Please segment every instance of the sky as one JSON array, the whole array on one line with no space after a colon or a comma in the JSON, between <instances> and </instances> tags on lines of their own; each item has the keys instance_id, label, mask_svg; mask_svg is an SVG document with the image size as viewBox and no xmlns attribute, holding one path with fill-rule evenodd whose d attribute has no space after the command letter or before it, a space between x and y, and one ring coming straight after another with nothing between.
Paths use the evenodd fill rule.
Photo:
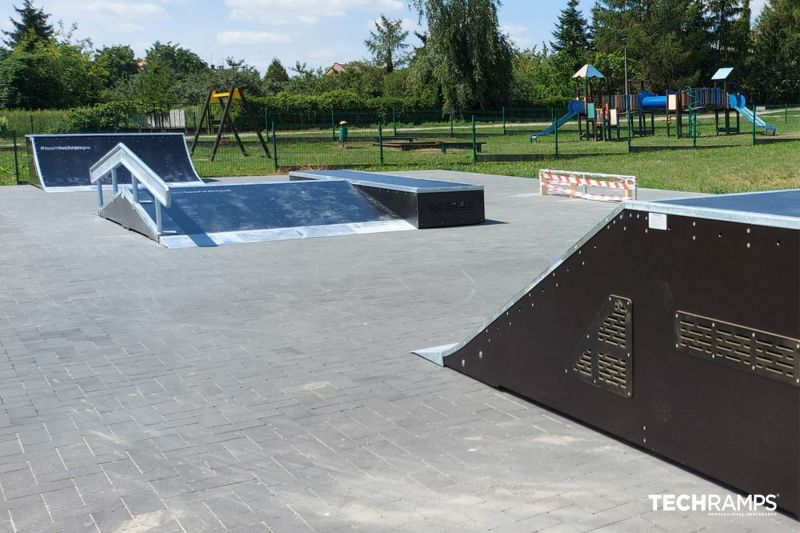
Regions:
<instances>
[{"instance_id":1,"label":"sky","mask_svg":"<svg viewBox=\"0 0 800 533\"><path fill-rule=\"evenodd\" d=\"M140 57L156 41L177 43L195 52L209 64L221 65L227 57L243 59L263 73L274 56L289 68L298 61L312 67L326 67L333 63L369 58L364 42L380 15L403 20L405 28L411 31L410 44L418 44L412 31L419 30L417 14L409 10L407 0L76 0L34 0L34 4L52 14L52 21L79 25L74 38L90 38L96 47L128 43ZM499 12L500 25L519 47L527 48L549 41L560 10L566 5L566 0L504 0ZM21 5L23 0L3 0L0 10L0 28L7 30L10 26L9 17L15 15L11 4ZM587 16L595 0L581 0L581 7ZM753 0L754 18L767 0Z\"/></svg>"}]
</instances>

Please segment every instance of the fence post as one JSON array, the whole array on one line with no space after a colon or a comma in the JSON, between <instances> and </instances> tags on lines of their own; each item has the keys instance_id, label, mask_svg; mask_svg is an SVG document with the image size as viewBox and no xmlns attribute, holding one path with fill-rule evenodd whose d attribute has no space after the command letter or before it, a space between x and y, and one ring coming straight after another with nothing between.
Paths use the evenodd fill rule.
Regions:
<instances>
[{"instance_id":1,"label":"fence post","mask_svg":"<svg viewBox=\"0 0 800 533\"><path fill-rule=\"evenodd\" d=\"M397 125L396 114L396 110L393 106L392 111L392 116L393 130L393 134L396 138L397 134Z\"/></svg>"},{"instance_id":2,"label":"fence post","mask_svg":"<svg viewBox=\"0 0 800 533\"><path fill-rule=\"evenodd\" d=\"M276 128L275 122L273 119L272 124L272 140L273 156L274 168L276 174L278 171L278 151L277 147Z\"/></svg>"},{"instance_id":3,"label":"fence post","mask_svg":"<svg viewBox=\"0 0 800 533\"><path fill-rule=\"evenodd\" d=\"M13 152L14 158L15 180L16 180L15 185L19 185L20 183L19 165L18 160L18 155L17 151L18 149L16 137L16 131L11 131L12 138Z\"/></svg>"},{"instance_id":4,"label":"fence post","mask_svg":"<svg viewBox=\"0 0 800 533\"><path fill-rule=\"evenodd\" d=\"M554 155L557 159L559 155L559 149L558 126L556 122L554 107L551 106L551 121L553 125L554 129Z\"/></svg>"},{"instance_id":5,"label":"fence post","mask_svg":"<svg viewBox=\"0 0 800 533\"><path fill-rule=\"evenodd\" d=\"M473 159L473 163L477 161L477 143L476 120L476 116L474 113L472 116L472 143Z\"/></svg>"},{"instance_id":6,"label":"fence post","mask_svg":"<svg viewBox=\"0 0 800 533\"><path fill-rule=\"evenodd\" d=\"M627 153L631 154L632 150L632 117L629 106L626 111L627 119Z\"/></svg>"},{"instance_id":7,"label":"fence post","mask_svg":"<svg viewBox=\"0 0 800 533\"><path fill-rule=\"evenodd\" d=\"M503 135L506 135L507 132L506 127L506 110L504 105L502 108L502 127Z\"/></svg>"},{"instance_id":8,"label":"fence post","mask_svg":"<svg viewBox=\"0 0 800 533\"><path fill-rule=\"evenodd\" d=\"M383 140L382 121L380 121L378 125L378 133L379 155L380 165L383 166L384 164L384 149Z\"/></svg>"},{"instance_id":9,"label":"fence post","mask_svg":"<svg viewBox=\"0 0 800 533\"><path fill-rule=\"evenodd\" d=\"M788 123L788 103L785 103L785 123Z\"/></svg>"},{"instance_id":10,"label":"fence post","mask_svg":"<svg viewBox=\"0 0 800 533\"><path fill-rule=\"evenodd\" d=\"M756 136L757 128L756 130L757 114L757 107L755 103L753 103L753 107L752 111L753 115L752 141L752 144L755 145L756 143Z\"/></svg>"},{"instance_id":11,"label":"fence post","mask_svg":"<svg viewBox=\"0 0 800 533\"><path fill-rule=\"evenodd\" d=\"M336 140L336 131L335 118L334 109L332 106L331 111L331 118L332 138L334 140ZM273 124L274 126L274 121Z\"/></svg>"},{"instance_id":12,"label":"fence post","mask_svg":"<svg viewBox=\"0 0 800 533\"><path fill-rule=\"evenodd\" d=\"M454 114L452 110L450 112L449 122L450 128L450 138L454 137Z\"/></svg>"},{"instance_id":13,"label":"fence post","mask_svg":"<svg viewBox=\"0 0 800 533\"><path fill-rule=\"evenodd\" d=\"M34 119L33 114L30 114L29 118L30 120L30 133L33 134L35 133L34 128Z\"/></svg>"},{"instance_id":14,"label":"fence post","mask_svg":"<svg viewBox=\"0 0 800 533\"><path fill-rule=\"evenodd\" d=\"M264 129L267 133L269 136L270 125L268 113L268 109L264 109Z\"/></svg>"}]
</instances>

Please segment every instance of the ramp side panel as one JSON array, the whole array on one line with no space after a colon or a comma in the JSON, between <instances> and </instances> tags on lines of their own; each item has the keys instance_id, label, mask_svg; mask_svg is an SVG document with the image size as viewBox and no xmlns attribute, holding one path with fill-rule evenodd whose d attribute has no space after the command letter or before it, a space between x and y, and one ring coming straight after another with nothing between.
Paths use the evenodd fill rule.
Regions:
<instances>
[{"instance_id":1,"label":"ramp side panel","mask_svg":"<svg viewBox=\"0 0 800 533\"><path fill-rule=\"evenodd\" d=\"M137 207L124 192L115 196L99 210L98 214L102 217L118 224L125 228L143 235L157 242L159 238L153 222L145 212L141 205Z\"/></svg>"},{"instance_id":2,"label":"ramp side panel","mask_svg":"<svg viewBox=\"0 0 800 533\"><path fill-rule=\"evenodd\" d=\"M202 182L195 170L187 149L183 135L179 133L132 134L90 134L34 135L28 136L36 171L43 188L84 188L91 187L89 168L118 143L123 143L155 171L164 181L173 183ZM120 183L130 183L130 174L124 169L119 169L118 179Z\"/></svg>"},{"instance_id":3,"label":"ramp side panel","mask_svg":"<svg viewBox=\"0 0 800 533\"><path fill-rule=\"evenodd\" d=\"M800 509L800 385L792 385L724 364L691 356L676 349L675 315L682 311L793 339L800 339L800 239L796 230L670 215L667 230L650 229L647 212L626 209L535 285L456 352L444 357L445 365L484 382L530 398L749 493L780 494L779 506L797 515ZM575 378L567 367L598 311L612 294L632 301L632 395L628 399Z\"/></svg>"}]
</instances>

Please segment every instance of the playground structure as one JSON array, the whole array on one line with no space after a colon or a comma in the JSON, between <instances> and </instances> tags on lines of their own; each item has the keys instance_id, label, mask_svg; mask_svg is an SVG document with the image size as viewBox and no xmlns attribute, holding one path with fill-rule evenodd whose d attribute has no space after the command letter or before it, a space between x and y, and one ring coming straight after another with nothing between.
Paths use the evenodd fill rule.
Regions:
<instances>
[{"instance_id":1,"label":"playground structure","mask_svg":"<svg viewBox=\"0 0 800 533\"><path fill-rule=\"evenodd\" d=\"M232 133L243 156L248 156L231 114L233 102L238 99L241 103L241 112L245 114L251 128L255 133L266 157L270 158L270 153L259 127L255 122L254 118L249 111L249 107L243 89L234 85L229 91L221 92L211 89L204 104L200 119L198 120L191 147L190 154L193 156L203 128L207 126L207 130L210 134L216 127L216 133L209 157L210 161L214 161L218 149L226 133ZM214 121L212 108L215 102L219 105L221 115L218 121Z\"/></svg>"},{"instance_id":2,"label":"playground structure","mask_svg":"<svg viewBox=\"0 0 800 533\"><path fill-rule=\"evenodd\" d=\"M579 139L596 140L620 140L620 120L625 116L629 117L631 133L642 137L656 134L656 113L663 113L667 123L667 138L674 134L677 138L694 137L698 135L698 113L705 111L714 113L716 134L738 134L742 132L740 119L743 118L767 135L777 135L777 128L767 123L752 110L748 108L746 97L742 94L730 91L733 85L729 80L734 68L727 67L719 69L712 77L713 88L686 87L679 91L669 90L662 94L656 94L645 90L643 82L638 95L605 95L602 90L604 75L588 63L572 76L576 81L576 99L568 103L567 112L543 130L530 136L532 142L544 136L553 134L566 124L577 118ZM637 123L635 127L632 123L635 114Z\"/></svg>"},{"instance_id":3,"label":"playground structure","mask_svg":"<svg viewBox=\"0 0 800 533\"><path fill-rule=\"evenodd\" d=\"M800 207L800 190L673 199L653 202L625 201L570 247L464 341L415 351L418 355L490 385L550 407L647 450L750 494L774 494L778 506L797 516L800 511L800 434L797 414L800 397Z\"/></svg>"}]
</instances>

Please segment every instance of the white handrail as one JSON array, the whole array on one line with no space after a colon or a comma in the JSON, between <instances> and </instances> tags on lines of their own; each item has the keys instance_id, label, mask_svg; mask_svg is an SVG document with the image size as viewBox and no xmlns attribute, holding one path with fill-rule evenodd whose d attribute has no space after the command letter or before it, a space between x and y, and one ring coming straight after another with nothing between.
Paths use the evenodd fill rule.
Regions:
<instances>
[{"instance_id":1,"label":"white handrail","mask_svg":"<svg viewBox=\"0 0 800 533\"><path fill-rule=\"evenodd\" d=\"M155 200L165 208L169 208L171 204L170 186L165 182L144 162L123 143L119 143L93 165L90 169L91 182L99 184L101 179L121 166L125 167L131 174L133 180L140 183L151 193Z\"/></svg>"},{"instance_id":2,"label":"white handrail","mask_svg":"<svg viewBox=\"0 0 800 533\"><path fill-rule=\"evenodd\" d=\"M117 176L117 169L121 166L126 168L131 173L131 185L132 199L135 204L139 204L139 182L150 192L154 199L156 231L160 234L163 230L162 213L162 206L168 209L171 205L171 195L169 185L165 182L145 163L123 143L119 143L93 165L90 169L90 178L92 183L97 185L99 209L103 208L104 204L103 191L101 180L110 173L112 178L112 186L114 193L118 191Z\"/></svg>"}]
</instances>

